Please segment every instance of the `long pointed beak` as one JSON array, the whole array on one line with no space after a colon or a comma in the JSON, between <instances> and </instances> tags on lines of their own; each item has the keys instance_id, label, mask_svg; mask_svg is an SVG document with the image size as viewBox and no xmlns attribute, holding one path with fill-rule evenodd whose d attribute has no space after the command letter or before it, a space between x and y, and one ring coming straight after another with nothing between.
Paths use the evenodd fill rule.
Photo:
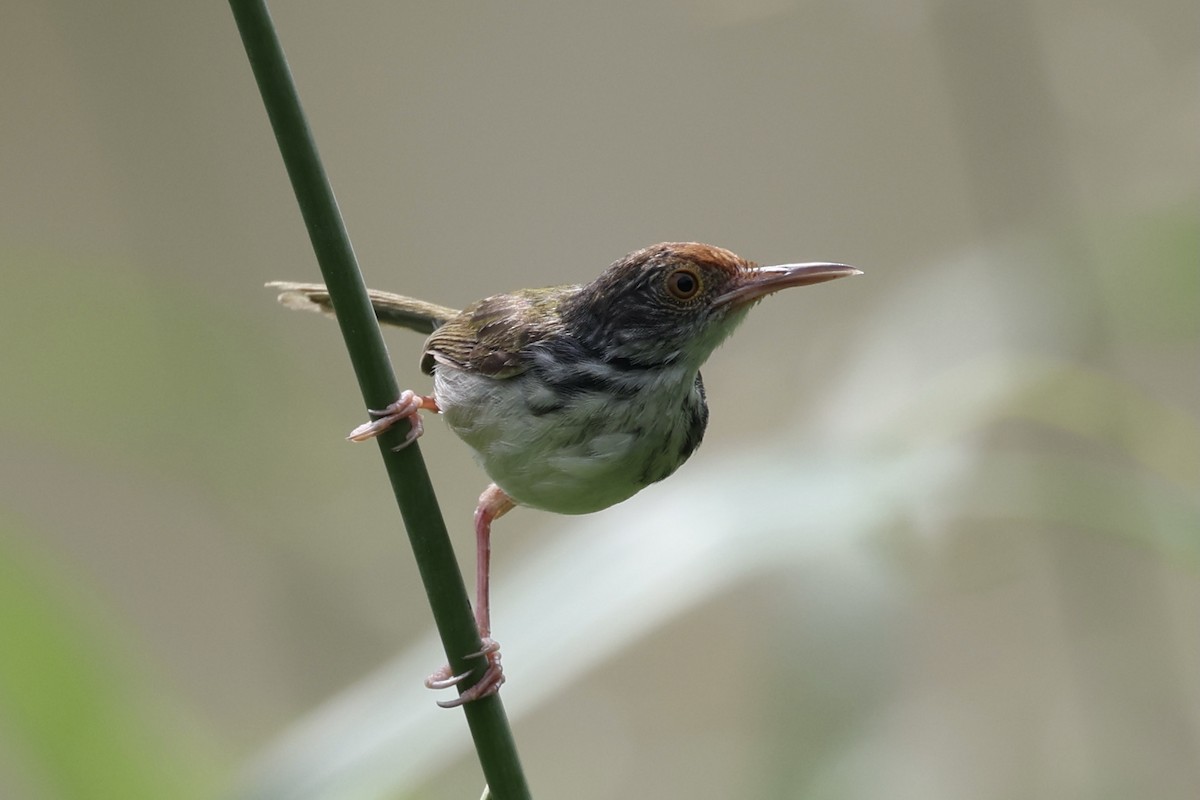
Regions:
<instances>
[{"instance_id":1,"label":"long pointed beak","mask_svg":"<svg viewBox=\"0 0 1200 800\"><path fill-rule=\"evenodd\" d=\"M716 298L715 305L733 304L740 305L758 300L769 294L789 287L810 285L849 276L863 274L861 270L848 265L837 263L815 262L751 268L741 275L731 289Z\"/></svg>"}]
</instances>

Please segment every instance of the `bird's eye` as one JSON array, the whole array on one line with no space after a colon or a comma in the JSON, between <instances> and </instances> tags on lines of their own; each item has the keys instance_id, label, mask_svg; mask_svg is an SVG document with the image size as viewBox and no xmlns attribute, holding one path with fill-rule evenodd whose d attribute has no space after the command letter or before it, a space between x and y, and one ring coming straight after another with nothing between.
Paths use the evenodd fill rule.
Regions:
<instances>
[{"instance_id":1,"label":"bird's eye","mask_svg":"<svg viewBox=\"0 0 1200 800\"><path fill-rule=\"evenodd\" d=\"M670 273L667 278L666 285L668 291L676 300L690 300L700 291L701 283L699 276L695 271L687 268L680 268Z\"/></svg>"}]
</instances>

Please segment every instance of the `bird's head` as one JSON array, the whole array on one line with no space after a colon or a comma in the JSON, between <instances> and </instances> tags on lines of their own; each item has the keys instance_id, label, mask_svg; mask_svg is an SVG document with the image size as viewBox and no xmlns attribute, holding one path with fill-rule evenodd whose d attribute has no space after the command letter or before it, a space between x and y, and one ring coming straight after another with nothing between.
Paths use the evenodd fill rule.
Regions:
<instances>
[{"instance_id":1,"label":"bird's head","mask_svg":"<svg viewBox=\"0 0 1200 800\"><path fill-rule=\"evenodd\" d=\"M744 318L750 307L767 295L788 287L809 285L860 273L855 267L833 263L807 263L760 267L722 248L698 243L660 243L632 253L612 264L605 272L563 302L563 322L590 347L610 359L621 359L644 366L678 363L698 367Z\"/></svg>"}]
</instances>

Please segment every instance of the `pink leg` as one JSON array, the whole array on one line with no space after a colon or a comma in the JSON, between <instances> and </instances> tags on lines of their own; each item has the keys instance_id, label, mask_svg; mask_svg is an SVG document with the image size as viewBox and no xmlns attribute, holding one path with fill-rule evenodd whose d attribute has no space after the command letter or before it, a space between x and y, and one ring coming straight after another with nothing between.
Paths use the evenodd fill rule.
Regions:
<instances>
[{"instance_id":1,"label":"pink leg","mask_svg":"<svg viewBox=\"0 0 1200 800\"><path fill-rule=\"evenodd\" d=\"M492 522L511 510L516 505L496 484L490 484L480 497L475 515L475 526L477 542L477 593L476 618L481 638L490 639L491 634L489 596L490 570L490 532Z\"/></svg>"},{"instance_id":2,"label":"pink leg","mask_svg":"<svg viewBox=\"0 0 1200 800\"><path fill-rule=\"evenodd\" d=\"M484 673L476 683L452 701L438 702L439 707L451 708L495 694L505 680L500 663L499 644L491 638L489 592L490 562L490 535L491 523L516 505L497 485L492 484L481 495L475 516L475 525L477 544L477 583L476 620L483 647L479 652L471 654L467 657L486 657L486 667ZM448 688L456 685L466 678L471 672L453 675L448 665L426 679L425 686L435 689Z\"/></svg>"},{"instance_id":3,"label":"pink leg","mask_svg":"<svg viewBox=\"0 0 1200 800\"><path fill-rule=\"evenodd\" d=\"M418 412L423 409L437 412L441 411L433 397L417 395L410 390L404 390L396 401L383 410L369 410L369 414L373 417L373 421L357 426L347 437L350 441L360 442L376 437L402 419L407 419L410 424L410 429L404 441L394 449L399 450L411 443L423 433L423 424Z\"/></svg>"}]
</instances>

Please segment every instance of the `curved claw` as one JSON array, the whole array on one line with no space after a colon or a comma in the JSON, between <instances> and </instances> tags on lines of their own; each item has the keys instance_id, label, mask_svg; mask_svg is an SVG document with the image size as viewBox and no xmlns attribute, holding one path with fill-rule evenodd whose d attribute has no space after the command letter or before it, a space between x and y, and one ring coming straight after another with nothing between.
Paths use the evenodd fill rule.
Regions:
<instances>
[{"instance_id":1,"label":"curved claw","mask_svg":"<svg viewBox=\"0 0 1200 800\"><path fill-rule=\"evenodd\" d=\"M456 675L450 673L450 668L448 664L437 671L430 675L423 681L426 688L434 690L444 689L453 687L471 675L474 671L473 669Z\"/></svg>"},{"instance_id":2,"label":"curved claw","mask_svg":"<svg viewBox=\"0 0 1200 800\"><path fill-rule=\"evenodd\" d=\"M423 434L423 423L418 413L422 409L437 411L438 407L434 398L420 396L410 390L404 390L397 400L382 410L369 409L368 414L372 417L371 421L358 426L347 435L348 440L360 442L377 437L402 419L408 419L410 428L403 442L392 449L401 450Z\"/></svg>"},{"instance_id":3,"label":"curved claw","mask_svg":"<svg viewBox=\"0 0 1200 800\"><path fill-rule=\"evenodd\" d=\"M443 708L453 708L478 700L496 693L506 680L500 663L499 644L492 639L488 638L483 640L483 648L475 653L468 654L467 658L482 657L486 658L486 666L483 674L474 685L460 693L458 697L449 701L438 701L437 705ZM442 689L454 687L474 673L474 669L456 675L452 673L449 665L445 665L440 669L426 678L423 684L429 689Z\"/></svg>"},{"instance_id":4,"label":"curved claw","mask_svg":"<svg viewBox=\"0 0 1200 800\"><path fill-rule=\"evenodd\" d=\"M490 664L484 674L476 684L464 691L454 700L437 702L438 706L444 708L453 708L496 694L506 679L499 664Z\"/></svg>"},{"instance_id":5,"label":"curved claw","mask_svg":"<svg viewBox=\"0 0 1200 800\"><path fill-rule=\"evenodd\" d=\"M415 412L407 417L409 421L410 425L409 429L403 441L399 444L392 448L395 453L405 448L422 435L424 431L422 418Z\"/></svg>"}]
</instances>

